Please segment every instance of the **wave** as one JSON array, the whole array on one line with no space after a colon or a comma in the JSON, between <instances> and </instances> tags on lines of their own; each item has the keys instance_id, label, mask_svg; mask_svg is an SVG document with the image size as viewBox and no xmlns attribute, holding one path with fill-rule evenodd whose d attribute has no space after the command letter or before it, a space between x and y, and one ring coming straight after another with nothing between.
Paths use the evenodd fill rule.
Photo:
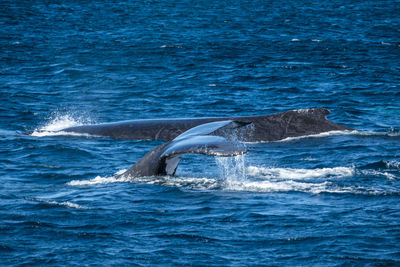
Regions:
<instances>
[{"instance_id":1,"label":"wave","mask_svg":"<svg viewBox=\"0 0 400 267\"><path fill-rule=\"evenodd\" d=\"M370 163L360 167L360 169L376 169L380 170L384 169L391 170L400 170L400 162L394 161L390 161L383 160L371 163Z\"/></svg>"},{"instance_id":2,"label":"wave","mask_svg":"<svg viewBox=\"0 0 400 267\"><path fill-rule=\"evenodd\" d=\"M52 200L47 200L35 198L25 198L26 200L43 203L51 205L64 206L68 208L81 209L89 209L89 207L84 206L74 203L73 203L69 201L64 201L60 202Z\"/></svg>"}]
</instances>

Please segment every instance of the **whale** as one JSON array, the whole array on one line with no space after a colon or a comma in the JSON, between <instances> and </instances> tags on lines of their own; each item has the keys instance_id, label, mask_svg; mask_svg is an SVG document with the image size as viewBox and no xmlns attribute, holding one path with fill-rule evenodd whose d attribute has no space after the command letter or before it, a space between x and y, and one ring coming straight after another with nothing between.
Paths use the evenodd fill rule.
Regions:
<instances>
[{"instance_id":1,"label":"whale","mask_svg":"<svg viewBox=\"0 0 400 267\"><path fill-rule=\"evenodd\" d=\"M249 127L238 136L238 140L246 142L263 142L276 141L291 137L295 137L319 134L324 132L335 131L353 130L353 129L330 121L325 117L332 112L324 108L310 108L304 109L290 110L283 112L267 115L228 117L211 117L189 118L140 119L98 124L86 125L70 127L60 130L61 132L70 133L86 134L103 137L109 137L117 139L158 140L169 142L188 130L197 126L211 122L224 121L239 121L245 123L251 123L252 127Z\"/></svg>"},{"instance_id":2,"label":"whale","mask_svg":"<svg viewBox=\"0 0 400 267\"><path fill-rule=\"evenodd\" d=\"M182 155L187 154L200 154L223 157L242 155L247 152L245 146L235 139L239 128L244 128L252 123L237 121L227 120L225 121L219 121L211 122L199 125L192 128L179 135L172 140L165 143L148 152L145 156L125 172L119 175L119 177L127 177L131 178L147 176L174 175Z\"/></svg>"}]
</instances>

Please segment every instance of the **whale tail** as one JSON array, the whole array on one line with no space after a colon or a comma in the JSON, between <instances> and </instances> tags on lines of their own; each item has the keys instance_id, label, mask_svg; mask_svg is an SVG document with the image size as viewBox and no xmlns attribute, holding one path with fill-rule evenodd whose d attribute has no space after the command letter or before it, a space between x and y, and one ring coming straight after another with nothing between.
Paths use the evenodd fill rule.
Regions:
<instances>
[{"instance_id":1,"label":"whale tail","mask_svg":"<svg viewBox=\"0 0 400 267\"><path fill-rule=\"evenodd\" d=\"M181 158L182 154L200 154L216 156L233 156L245 154L246 150L244 145L240 143L231 141L235 139L235 131L239 128L249 124L250 123L235 121L227 120L229 121L220 121L203 124L190 129L178 136L173 140L167 143L163 144L149 152L138 162L121 176L135 177L157 175L174 175Z\"/></svg>"},{"instance_id":2,"label":"whale tail","mask_svg":"<svg viewBox=\"0 0 400 267\"><path fill-rule=\"evenodd\" d=\"M179 140L170 144L162 154L160 160L160 166L159 173L161 174L174 175L178 164L180 160L180 156L184 154L201 154L215 156L233 156L245 154L246 150L244 145L239 143L235 143L229 140L224 137L218 136L195 136Z\"/></svg>"}]
</instances>

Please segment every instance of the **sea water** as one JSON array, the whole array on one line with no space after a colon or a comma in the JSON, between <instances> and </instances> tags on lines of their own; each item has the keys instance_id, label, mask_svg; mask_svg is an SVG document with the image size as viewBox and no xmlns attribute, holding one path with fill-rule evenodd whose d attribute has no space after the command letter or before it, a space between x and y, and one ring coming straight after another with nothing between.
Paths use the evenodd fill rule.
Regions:
<instances>
[{"instance_id":1,"label":"sea water","mask_svg":"<svg viewBox=\"0 0 400 267\"><path fill-rule=\"evenodd\" d=\"M255 265L277 266L400 265L400 1L394 1L150 1L5 1L0 2L0 265L157 265L232 266ZM356 129L272 142L246 144L247 155L230 158L189 155L183 157L175 176L145 177L134 179L118 176L162 141L121 140L55 132L69 126L137 119L186 117L259 115L311 107L325 107L331 111L330 120Z\"/></svg>"}]
</instances>

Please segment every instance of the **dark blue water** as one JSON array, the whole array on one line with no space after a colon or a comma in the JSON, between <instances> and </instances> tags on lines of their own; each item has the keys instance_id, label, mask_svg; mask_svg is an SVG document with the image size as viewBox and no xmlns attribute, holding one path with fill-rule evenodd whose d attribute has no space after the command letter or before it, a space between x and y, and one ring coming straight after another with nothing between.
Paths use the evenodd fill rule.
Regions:
<instances>
[{"instance_id":1,"label":"dark blue water","mask_svg":"<svg viewBox=\"0 0 400 267\"><path fill-rule=\"evenodd\" d=\"M353 265L388 266L400 263L400 1L388 1L207 1L3 1L0 7L0 265L193 265L197 266L290 265ZM174 177L147 177L134 180L118 179L115 174L129 167L161 141L117 140L87 136L56 136L46 133L66 126L146 118L258 115L309 107L326 107L332 111L329 119L358 130L269 143L247 144L248 155L222 160L204 156L185 156Z\"/></svg>"}]
</instances>

